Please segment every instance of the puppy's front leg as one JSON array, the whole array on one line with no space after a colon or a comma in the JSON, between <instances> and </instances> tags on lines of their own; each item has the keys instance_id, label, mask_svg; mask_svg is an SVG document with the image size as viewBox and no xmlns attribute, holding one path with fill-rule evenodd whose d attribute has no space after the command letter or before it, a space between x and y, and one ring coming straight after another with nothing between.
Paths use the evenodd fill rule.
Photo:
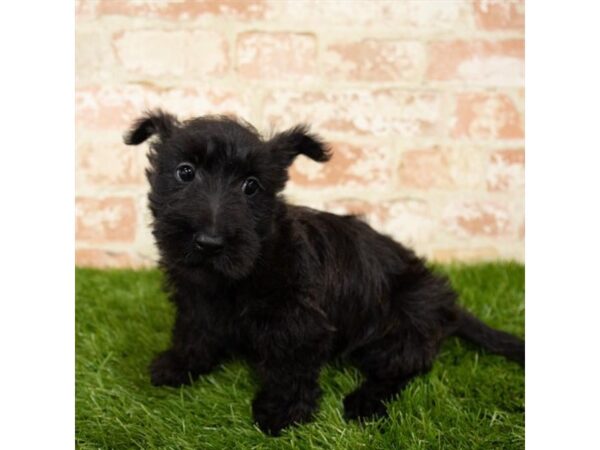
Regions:
<instances>
[{"instance_id":1,"label":"puppy's front leg","mask_svg":"<svg viewBox=\"0 0 600 450\"><path fill-rule=\"evenodd\" d=\"M259 370L263 383L262 387L253 400L252 409L254 419L262 431L275 436L280 434L281 430L289 425L310 421L317 408L321 392L318 382L320 367L303 364L298 360L291 363L282 361L278 363L274 362L262 366Z\"/></svg>"},{"instance_id":2,"label":"puppy's front leg","mask_svg":"<svg viewBox=\"0 0 600 450\"><path fill-rule=\"evenodd\" d=\"M222 348L224 340L220 338L217 325L208 310L201 311L181 303L177 303L177 309L176 318L172 333L172 343L171 348L163 352L156 357L150 366L151 382L155 385L179 386L185 384L189 384L201 374L210 372L219 362L223 354L224 349Z\"/></svg>"},{"instance_id":3,"label":"puppy's front leg","mask_svg":"<svg viewBox=\"0 0 600 450\"><path fill-rule=\"evenodd\" d=\"M264 313L256 317L258 323L252 337L254 348L257 373L263 385L253 400L252 409L254 420L264 432L277 436L282 429L295 423L302 423L310 421L318 406L321 390L318 382L320 371L330 356L333 343L334 328L323 313L314 308L306 307L308 302L299 300L294 308L287 305L278 310L273 307L267 322ZM282 305L278 300L274 305Z\"/></svg>"}]
</instances>

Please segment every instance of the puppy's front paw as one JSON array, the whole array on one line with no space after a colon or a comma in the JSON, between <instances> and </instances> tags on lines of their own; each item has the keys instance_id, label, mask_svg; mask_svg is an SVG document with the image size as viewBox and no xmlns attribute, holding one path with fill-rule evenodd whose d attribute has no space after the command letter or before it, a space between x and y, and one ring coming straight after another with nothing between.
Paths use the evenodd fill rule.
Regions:
<instances>
[{"instance_id":1,"label":"puppy's front paw","mask_svg":"<svg viewBox=\"0 0 600 450\"><path fill-rule=\"evenodd\" d=\"M357 420L361 421L365 419L384 417L387 415L387 410L383 402L378 398L367 391L359 388L344 398L344 415L347 420Z\"/></svg>"},{"instance_id":2,"label":"puppy's front paw","mask_svg":"<svg viewBox=\"0 0 600 450\"><path fill-rule=\"evenodd\" d=\"M303 402L294 402L290 403L272 394L267 393L263 391L257 395L252 404L253 417L258 426L263 432L273 436L278 436L283 429L291 425L307 422L311 420L314 408Z\"/></svg>"},{"instance_id":3,"label":"puppy's front paw","mask_svg":"<svg viewBox=\"0 0 600 450\"><path fill-rule=\"evenodd\" d=\"M175 387L186 384L191 384L191 378L187 366L183 360L175 354L171 349L158 355L151 364L150 369L151 383L156 386L161 386L163 385Z\"/></svg>"}]
</instances>

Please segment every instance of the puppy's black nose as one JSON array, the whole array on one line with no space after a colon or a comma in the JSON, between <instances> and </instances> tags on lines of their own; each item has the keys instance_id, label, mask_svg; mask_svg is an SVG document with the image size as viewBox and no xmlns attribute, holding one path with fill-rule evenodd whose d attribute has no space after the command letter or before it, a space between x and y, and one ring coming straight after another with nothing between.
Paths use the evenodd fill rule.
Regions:
<instances>
[{"instance_id":1,"label":"puppy's black nose","mask_svg":"<svg viewBox=\"0 0 600 450\"><path fill-rule=\"evenodd\" d=\"M204 252L208 254L214 254L218 253L223 250L224 244L224 239L219 236L214 236L202 233L198 233L195 237L195 243L197 248Z\"/></svg>"}]
</instances>

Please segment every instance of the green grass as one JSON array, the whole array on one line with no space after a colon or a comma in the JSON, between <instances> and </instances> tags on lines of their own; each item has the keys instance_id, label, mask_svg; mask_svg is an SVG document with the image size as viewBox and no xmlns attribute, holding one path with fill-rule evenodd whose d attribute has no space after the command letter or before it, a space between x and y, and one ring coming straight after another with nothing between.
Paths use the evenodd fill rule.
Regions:
<instances>
[{"instance_id":1,"label":"green grass","mask_svg":"<svg viewBox=\"0 0 600 450\"><path fill-rule=\"evenodd\" d=\"M154 354L168 345L173 310L161 288L161 274L156 270L135 271L76 269L76 443L80 449L153 449L296 449L320 448L361 449L511 449L524 447L524 374L522 368L497 356L478 352L468 344L452 338L445 344L432 372L415 380L398 398L389 404L390 418L361 425L346 422L341 418L343 396L355 388L361 379L359 373L348 365L338 364L326 367L321 378L324 394L319 412L314 423L290 429L277 438L266 437L251 422L250 403L257 384L248 366L241 362L228 363L188 388L158 388L150 386L147 368ZM470 266L445 266L438 269L447 273L461 296L461 302L490 324L522 336L524 325L524 267L513 262Z\"/></svg>"}]
</instances>

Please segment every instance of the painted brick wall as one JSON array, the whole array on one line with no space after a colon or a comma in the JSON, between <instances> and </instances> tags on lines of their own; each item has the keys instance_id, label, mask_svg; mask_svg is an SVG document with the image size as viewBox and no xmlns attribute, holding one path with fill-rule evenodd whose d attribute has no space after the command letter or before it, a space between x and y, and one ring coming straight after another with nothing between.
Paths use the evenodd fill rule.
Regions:
<instances>
[{"instance_id":1,"label":"painted brick wall","mask_svg":"<svg viewBox=\"0 0 600 450\"><path fill-rule=\"evenodd\" d=\"M524 259L524 2L482 0L362 1L239 0L161 1L79 0L76 6L76 260L79 265L120 267L153 265L156 259L146 206L145 149L122 145L121 134L144 108L160 106L176 113L182 118L210 113L239 114L266 133L306 121L334 145L335 157L324 167L302 158L297 159L286 194L291 201L340 213L363 212L372 225L414 247L421 254L437 260Z\"/></svg>"}]
</instances>

